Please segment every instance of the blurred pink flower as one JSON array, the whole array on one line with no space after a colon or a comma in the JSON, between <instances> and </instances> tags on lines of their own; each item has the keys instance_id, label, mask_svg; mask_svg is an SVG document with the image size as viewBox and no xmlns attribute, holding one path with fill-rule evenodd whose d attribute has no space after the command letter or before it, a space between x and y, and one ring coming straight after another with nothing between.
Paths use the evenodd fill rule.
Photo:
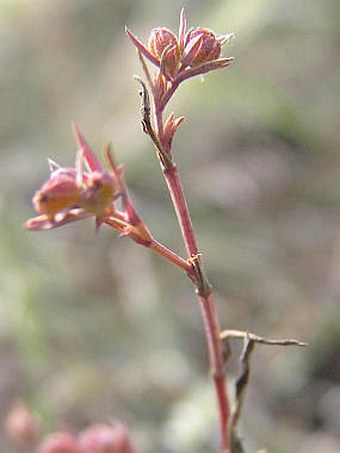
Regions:
<instances>
[{"instance_id":1,"label":"blurred pink flower","mask_svg":"<svg viewBox=\"0 0 340 453\"><path fill-rule=\"evenodd\" d=\"M47 436L38 449L38 453L80 453L80 450L78 446L78 442L76 437L69 433L63 432L57 432L51 434Z\"/></svg>"},{"instance_id":2,"label":"blurred pink flower","mask_svg":"<svg viewBox=\"0 0 340 453\"><path fill-rule=\"evenodd\" d=\"M90 427L79 435L79 443L80 453L137 453L137 450L132 445L128 432L124 426L120 424L111 427L106 425L102 425L98 424Z\"/></svg>"}]
</instances>

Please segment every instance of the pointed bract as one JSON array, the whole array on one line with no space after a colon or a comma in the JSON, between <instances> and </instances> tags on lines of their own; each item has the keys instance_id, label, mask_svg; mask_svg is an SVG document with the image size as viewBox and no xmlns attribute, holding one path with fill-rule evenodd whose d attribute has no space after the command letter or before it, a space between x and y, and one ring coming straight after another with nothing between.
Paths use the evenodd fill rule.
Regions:
<instances>
[{"instance_id":1,"label":"pointed bract","mask_svg":"<svg viewBox=\"0 0 340 453\"><path fill-rule=\"evenodd\" d=\"M222 46L226 44L229 44L235 37L235 33L232 32L221 36L217 38L217 41L219 41L221 45Z\"/></svg>"},{"instance_id":2,"label":"pointed bract","mask_svg":"<svg viewBox=\"0 0 340 453\"><path fill-rule=\"evenodd\" d=\"M48 158L48 162L50 170L51 174L52 173L58 169L61 168L59 164L58 164L54 161L52 159Z\"/></svg>"},{"instance_id":3,"label":"pointed bract","mask_svg":"<svg viewBox=\"0 0 340 453\"><path fill-rule=\"evenodd\" d=\"M178 34L180 50L182 51L183 47L184 49L185 42L186 24L186 19L185 15L184 8L182 8L180 14L179 30Z\"/></svg>"},{"instance_id":4,"label":"pointed bract","mask_svg":"<svg viewBox=\"0 0 340 453\"><path fill-rule=\"evenodd\" d=\"M138 50L148 59L154 64L158 66L159 66L160 62L159 61L140 40L135 36L132 33L127 27L125 27L125 31L127 35Z\"/></svg>"},{"instance_id":5,"label":"pointed bract","mask_svg":"<svg viewBox=\"0 0 340 453\"><path fill-rule=\"evenodd\" d=\"M192 64L193 61L197 56L202 46L203 41L203 37L202 35L198 35L191 39L185 47L183 51L182 62L182 67L184 68Z\"/></svg>"},{"instance_id":6,"label":"pointed bract","mask_svg":"<svg viewBox=\"0 0 340 453\"><path fill-rule=\"evenodd\" d=\"M102 171L103 169L102 165L101 164L89 146L85 139L80 132L75 122L72 123L72 128L77 142L80 149L82 150L84 154L84 158L89 168L89 170L94 171Z\"/></svg>"}]
</instances>

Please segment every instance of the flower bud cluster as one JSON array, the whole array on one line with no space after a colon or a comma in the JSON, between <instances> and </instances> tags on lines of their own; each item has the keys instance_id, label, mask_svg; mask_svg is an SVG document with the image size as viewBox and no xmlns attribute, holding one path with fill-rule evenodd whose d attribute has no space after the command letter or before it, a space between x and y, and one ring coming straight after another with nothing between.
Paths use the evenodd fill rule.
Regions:
<instances>
[{"instance_id":1,"label":"flower bud cluster","mask_svg":"<svg viewBox=\"0 0 340 453\"><path fill-rule=\"evenodd\" d=\"M170 30L164 27L158 27L152 30L146 47L130 30L126 29L127 34L133 43L141 53L145 57L154 64L159 67L160 73L169 81L183 80L194 75L203 74L210 71L228 66L234 58L221 58L222 47L225 43L229 42L234 35L233 33L217 37L213 31L203 27L193 28L186 32L186 21L183 9L180 18L180 23L178 37Z\"/></svg>"}]
</instances>

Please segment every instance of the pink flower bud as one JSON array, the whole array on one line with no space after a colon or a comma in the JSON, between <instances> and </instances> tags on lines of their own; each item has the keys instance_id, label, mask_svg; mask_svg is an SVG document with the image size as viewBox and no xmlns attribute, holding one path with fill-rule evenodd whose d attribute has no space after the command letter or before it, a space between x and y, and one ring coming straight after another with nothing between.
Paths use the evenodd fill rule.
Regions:
<instances>
[{"instance_id":1,"label":"pink flower bud","mask_svg":"<svg viewBox=\"0 0 340 453\"><path fill-rule=\"evenodd\" d=\"M178 47L178 43L175 34L166 28L156 28L151 31L149 42L149 49L152 54L159 60L160 60L165 49L173 46Z\"/></svg>"},{"instance_id":2,"label":"pink flower bud","mask_svg":"<svg viewBox=\"0 0 340 453\"><path fill-rule=\"evenodd\" d=\"M149 41L149 49L152 55L154 55L160 62L160 70L166 79L171 80L174 78L177 73L179 65L180 57L179 47L177 39L175 35L169 30L165 28L156 28L152 30Z\"/></svg>"},{"instance_id":3,"label":"pink flower bud","mask_svg":"<svg viewBox=\"0 0 340 453\"><path fill-rule=\"evenodd\" d=\"M195 66L199 64L214 60L219 58L221 54L221 44L218 40L215 35L211 30L204 28L197 28L189 31L186 38L186 46L190 45L190 42L196 38L196 39L200 36L202 37L201 44L200 48L196 55L193 59L190 64L191 66Z\"/></svg>"},{"instance_id":4,"label":"pink flower bud","mask_svg":"<svg viewBox=\"0 0 340 453\"><path fill-rule=\"evenodd\" d=\"M174 46L165 49L162 56L160 63L160 70L166 79L171 80L174 78L178 71L180 56L179 52L178 47L174 45Z\"/></svg>"},{"instance_id":5,"label":"pink flower bud","mask_svg":"<svg viewBox=\"0 0 340 453\"><path fill-rule=\"evenodd\" d=\"M38 449L38 453L80 453L80 449L79 449L77 440L72 434L64 432L57 432L51 434L46 438Z\"/></svg>"}]
</instances>

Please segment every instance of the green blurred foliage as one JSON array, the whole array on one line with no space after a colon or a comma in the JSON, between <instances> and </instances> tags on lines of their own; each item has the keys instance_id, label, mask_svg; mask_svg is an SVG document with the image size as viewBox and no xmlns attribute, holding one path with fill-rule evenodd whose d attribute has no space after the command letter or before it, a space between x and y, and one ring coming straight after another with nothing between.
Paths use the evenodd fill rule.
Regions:
<instances>
[{"instance_id":1,"label":"green blurred foliage","mask_svg":"<svg viewBox=\"0 0 340 453\"><path fill-rule=\"evenodd\" d=\"M232 0L165 2L118 0L4 0L0 2L0 138L1 142L0 223L0 397L2 418L16 398L22 398L42 418L45 431L62 428L82 429L90 423L119 419L128 425L143 452L207 452L217 448L215 402L208 376L206 347L199 313L190 284L178 270L105 227L96 237L92 223L77 224L47 233L27 233L21 225L33 212L29 202L35 189L48 177L47 156L66 166L74 161L75 147L69 125L75 119L96 151L112 140L118 161L125 163L126 176L136 203L155 237L184 254L176 220L150 143L140 130L138 89L131 75L141 73L134 49L123 34L125 23L144 41L152 27L164 24L176 30L181 6L186 8L189 26L207 26L219 33L235 31L238 38L226 51L237 58L232 68L184 83L170 107L187 118L174 141L175 157L181 173L210 279L215 286L223 327L247 329L269 337L295 337L309 342L307 351L259 347L253 357L251 383L247 393L241 432L248 452L263 448L276 453L334 453L339 451L339 376L340 216L339 51L340 9L337 1ZM2 433L3 451L17 452ZM231 378L237 374L236 360L228 367Z\"/></svg>"}]
</instances>

